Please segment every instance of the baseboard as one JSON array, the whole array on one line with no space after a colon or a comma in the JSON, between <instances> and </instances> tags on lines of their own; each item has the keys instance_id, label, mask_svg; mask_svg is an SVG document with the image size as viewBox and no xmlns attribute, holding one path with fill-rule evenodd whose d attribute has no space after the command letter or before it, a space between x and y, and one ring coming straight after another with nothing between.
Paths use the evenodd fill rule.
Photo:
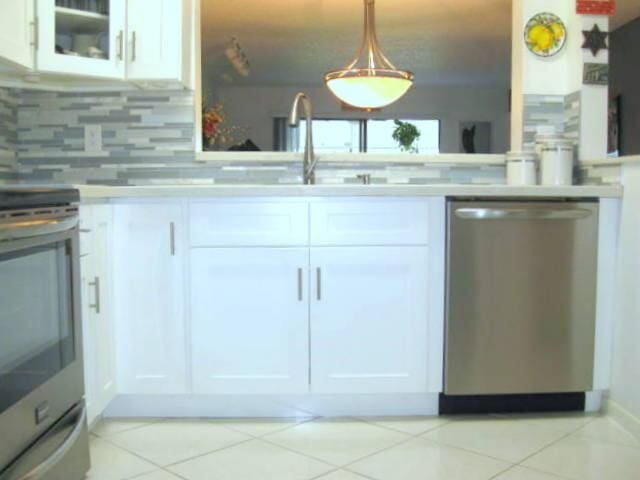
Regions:
<instances>
[{"instance_id":1,"label":"baseboard","mask_svg":"<svg viewBox=\"0 0 640 480\"><path fill-rule=\"evenodd\" d=\"M104 417L149 417L192 418L196 417L211 418L274 417L341 416L403 416L418 415L431 416L438 415L438 393L427 394L382 394L360 395L319 395L315 394L296 396L242 395L119 395L113 400L104 413Z\"/></svg>"},{"instance_id":2,"label":"baseboard","mask_svg":"<svg viewBox=\"0 0 640 480\"><path fill-rule=\"evenodd\" d=\"M640 440L640 418L630 412L615 401L605 397L603 404L603 412L615 421L622 427Z\"/></svg>"}]
</instances>

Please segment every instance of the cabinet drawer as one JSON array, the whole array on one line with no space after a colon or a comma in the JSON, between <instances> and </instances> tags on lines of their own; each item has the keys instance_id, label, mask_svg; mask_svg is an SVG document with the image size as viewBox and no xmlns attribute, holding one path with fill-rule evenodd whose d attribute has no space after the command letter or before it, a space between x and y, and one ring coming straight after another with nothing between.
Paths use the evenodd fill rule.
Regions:
<instances>
[{"instance_id":1,"label":"cabinet drawer","mask_svg":"<svg viewBox=\"0 0 640 480\"><path fill-rule=\"evenodd\" d=\"M415 245L426 244L428 240L428 223L429 199L380 199L368 198L353 200L336 200L320 201L311 205L311 244L317 246L340 245Z\"/></svg>"},{"instance_id":2,"label":"cabinet drawer","mask_svg":"<svg viewBox=\"0 0 640 480\"><path fill-rule=\"evenodd\" d=\"M291 246L308 244L308 206L307 202L249 201L227 201L212 200L208 201L194 201L190 203L190 234L192 247L228 246Z\"/></svg>"}]
</instances>

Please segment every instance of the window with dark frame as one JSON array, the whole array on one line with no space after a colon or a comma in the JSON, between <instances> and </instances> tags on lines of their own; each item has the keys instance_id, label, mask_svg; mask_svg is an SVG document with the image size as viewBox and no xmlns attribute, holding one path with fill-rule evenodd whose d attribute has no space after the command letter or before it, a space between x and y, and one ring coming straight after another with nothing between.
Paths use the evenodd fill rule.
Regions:
<instances>
[{"instance_id":1,"label":"window with dark frame","mask_svg":"<svg viewBox=\"0 0 640 480\"><path fill-rule=\"evenodd\" d=\"M314 148L317 153L385 153L392 154L403 153L398 143L393 139L392 134L396 127L394 120L362 119L341 119L319 118L314 120ZM303 119L298 128L290 128L286 118L274 118L274 151L300 152L304 150L304 141L306 134L306 123ZM402 121L414 124L420 132L420 136L416 141L415 146L420 154L440 154L440 121L431 119L402 119Z\"/></svg>"}]
</instances>

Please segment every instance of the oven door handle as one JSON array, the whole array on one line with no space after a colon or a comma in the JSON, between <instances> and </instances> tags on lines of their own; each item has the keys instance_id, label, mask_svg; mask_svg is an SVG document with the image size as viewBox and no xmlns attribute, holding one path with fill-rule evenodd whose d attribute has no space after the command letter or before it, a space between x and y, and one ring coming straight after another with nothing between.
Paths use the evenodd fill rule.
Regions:
<instances>
[{"instance_id":1,"label":"oven door handle","mask_svg":"<svg viewBox=\"0 0 640 480\"><path fill-rule=\"evenodd\" d=\"M31 219L26 217L6 223L0 222L0 240L12 240L57 233L66 231L75 227L78 223L78 215L69 215L60 217Z\"/></svg>"},{"instance_id":2,"label":"oven door handle","mask_svg":"<svg viewBox=\"0 0 640 480\"><path fill-rule=\"evenodd\" d=\"M48 471L61 461L74 446L81 435L86 421L86 407L83 406L79 417L76 424L71 432L59 448L55 451L41 463L25 474L17 478L16 480L39 480L44 478Z\"/></svg>"}]
</instances>

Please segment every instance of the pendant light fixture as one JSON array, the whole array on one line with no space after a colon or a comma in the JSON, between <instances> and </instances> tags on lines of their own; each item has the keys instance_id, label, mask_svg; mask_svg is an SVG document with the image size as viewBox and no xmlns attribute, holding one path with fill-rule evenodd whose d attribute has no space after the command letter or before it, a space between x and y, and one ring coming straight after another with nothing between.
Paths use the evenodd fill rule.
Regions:
<instances>
[{"instance_id":1,"label":"pendant light fixture","mask_svg":"<svg viewBox=\"0 0 640 480\"><path fill-rule=\"evenodd\" d=\"M375 0L364 0L365 8L364 37L360 50L355 60L342 69L329 72L325 74L325 82L333 94L344 103L356 108L368 110L381 109L399 100L412 87L414 76L411 72L397 69L386 57L380 49L375 28Z\"/></svg>"}]
</instances>

